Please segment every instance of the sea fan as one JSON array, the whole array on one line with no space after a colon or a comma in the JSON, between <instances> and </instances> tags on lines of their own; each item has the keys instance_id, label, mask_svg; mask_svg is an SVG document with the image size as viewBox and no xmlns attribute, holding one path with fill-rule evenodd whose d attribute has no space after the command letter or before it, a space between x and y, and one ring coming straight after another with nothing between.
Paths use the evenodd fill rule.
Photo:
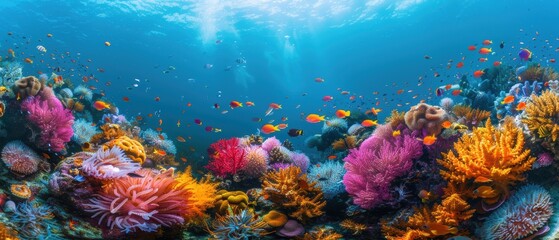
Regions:
<instances>
[{"instance_id":1,"label":"sea fan","mask_svg":"<svg viewBox=\"0 0 559 240\"><path fill-rule=\"evenodd\" d=\"M171 169L156 174L152 170L142 169L137 172L143 178L132 177L128 176L114 180L111 184L104 185L101 193L95 195L95 198L90 199L90 203L83 205L86 212L93 213L92 218L98 218L98 225L105 225L111 229L117 228L127 232L134 232L137 230L148 232L154 232L162 226L168 227L173 225L182 224L186 221L183 216L189 215L189 203L190 193L186 190L176 189L176 182L173 177L173 170Z\"/></svg>"},{"instance_id":2,"label":"sea fan","mask_svg":"<svg viewBox=\"0 0 559 240\"><path fill-rule=\"evenodd\" d=\"M95 178L104 180L109 179L113 179L122 177L134 172L140 169L140 164L129 159L119 147L115 146L107 150L101 148L90 158L84 161L82 169L84 173Z\"/></svg>"}]
</instances>

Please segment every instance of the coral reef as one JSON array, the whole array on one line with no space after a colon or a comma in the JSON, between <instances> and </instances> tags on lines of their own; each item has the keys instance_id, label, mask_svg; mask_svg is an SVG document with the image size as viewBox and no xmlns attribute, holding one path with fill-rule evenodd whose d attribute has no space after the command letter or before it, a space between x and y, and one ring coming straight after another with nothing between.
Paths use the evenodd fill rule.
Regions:
<instances>
[{"instance_id":1,"label":"coral reef","mask_svg":"<svg viewBox=\"0 0 559 240\"><path fill-rule=\"evenodd\" d=\"M554 149L555 142L559 136L559 96L551 91L545 91L540 95L533 95L526 105L525 111L526 115L521 121L523 122L533 135L536 136L546 142L549 150Z\"/></svg>"},{"instance_id":2,"label":"coral reef","mask_svg":"<svg viewBox=\"0 0 559 240\"><path fill-rule=\"evenodd\" d=\"M244 192L240 191L235 191L219 190L216 194L214 205L218 214L222 215L226 215L230 208L234 209L235 211L239 211L243 210L248 209L248 196Z\"/></svg>"},{"instance_id":3,"label":"coral reef","mask_svg":"<svg viewBox=\"0 0 559 240\"><path fill-rule=\"evenodd\" d=\"M245 148L246 155L244 156L246 164L241 170L242 174L247 178L253 178L257 179L264 175L267 169L268 165L268 154L262 147L255 145Z\"/></svg>"},{"instance_id":4,"label":"coral reef","mask_svg":"<svg viewBox=\"0 0 559 240\"><path fill-rule=\"evenodd\" d=\"M176 154L177 152L176 146L174 145L173 141L169 140L166 133L159 133L155 131L152 129L147 129L141 133L141 137L149 144L153 145L158 148L165 150L168 153L172 154Z\"/></svg>"},{"instance_id":5,"label":"coral reef","mask_svg":"<svg viewBox=\"0 0 559 240\"><path fill-rule=\"evenodd\" d=\"M215 201L218 183L211 182L209 177L206 177L197 181L192 175L190 167L187 167L184 172L179 174L175 179L176 183L175 188L178 189L182 189L187 191L192 194L186 199L190 202L189 215L188 213L190 219L198 218L204 216L206 209L213 207Z\"/></svg>"},{"instance_id":6,"label":"coral reef","mask_svg":"<svg viewBox=\"0 0 559 240\"><path fill-rule=\"evenodd\" d=\"M13 92L18 94L22 100L30 96L36 96L43 87L40 81L36 77L32 76L29 76L16 80L13 87Z\"/></svg>"},{"instance_id":7,"label":"coral reef","mask_svg":"<svg viewBox=\"0 0 559 240\"><path fill-rule=\"evenodd\" d=\"M322 200L323 194L320 188L316 187L317 182L309 182L306 174L302 174L301 169L294 166L292 166L287 168L276 171L268 172L263 178L262 186L264 198L271 201L277 206L284 209L288 212L288 215L301 221L305 221L311 218L319 216L323 214L322 208L326 205L326 202Z\"/></svg>"},{"instance_id":8,"label":"coral reef","mask_svg":"<svg viewBox=\"0 0 559 240\"><path fill-rule=\"evenodd\" d=\"M74 87L73 94L74 96L79 99L83 99L89 102L91 102L93 97L93 94L91 90L87 87L83 85L81 85L75 88Z\"/></svg>"},{"instance_id":9,"label":"coral reef","mask_svg":"<svg viewBox=\"0 0 559 240\"><path fill-rule=\"evenodd\" d=\"M457 122L466 126L470 129L471 129L480 125L481 124L491 116L491 112L483 110L477 109L472 109L471 107L464 105L455 105L452 110L452 111L457 118Z\"/></svg>"},{"instance_id":10,"label":"coral reef","mask_svg":"<svg viewBox=\"0 0 559 240\"><path fill-rule=\"evenodd\" d=\"M355 136L353 136L349 135L351 136L346 136L337 140L332 143L332 149L340 151L352 149L356 147L357 147L357 137Z\"/></svg>"}]
</instances>

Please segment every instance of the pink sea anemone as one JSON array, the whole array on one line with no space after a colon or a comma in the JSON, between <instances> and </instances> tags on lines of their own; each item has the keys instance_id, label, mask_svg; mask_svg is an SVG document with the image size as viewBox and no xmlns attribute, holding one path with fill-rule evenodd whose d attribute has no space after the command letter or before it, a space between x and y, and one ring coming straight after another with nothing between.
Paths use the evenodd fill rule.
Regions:
<instances>
[{"instance_id":1,"label":"pink sea anemone","mask_svg":"<svg viewBox=\"0 0 559 240\"><path fill-rule=\"evenodd\" d=\"M246 164L241 170L244 175L249 178L258 178L264 175L267 169L268 161L268 153L263 149L259 146L251 146L245 148L246 155L244 156Z\"/></svg>"},{"instance_id":2,"label":"pink sea anemone","mask_svg":"<svg viewBox=\"0 0 559 240\"><path fill-rule=\"evenodd\" d=\"M17 174L23 175L25 176L30 175L38 171L39 164L41 160L40 156L37 154L30 148L20 141L11 141L6 144L2 150L2 160L11 171Z\"/></svg>"},{"instance_id":3,"label":"pink sea anemone","mask_svg":"<svg viewBox=\"0 0 559 240\"><path fill-rule=\"evenodd\" d=\"M299 167L301 169L302 173L306 173L310 164L310 160L308 156L303 153L293 152L291 156L291 159L294 165Z\"/></svg>"},{"instance_id":4,"label":"pink sea anemone","mask_svg":"<svg viewBox=\"0 0 559 240\"><path fill-rule=\"evenodd\" d=\"M127 232L133 232L137 230L148 232L153 232L162 226L168 227L174 225L185 223L184 217L191 211L188 202L191 194L187 190L175 189L176 183L173 177L173 170L170 169L160 173L155 173L151 170L143 169L137 172L143 178L132 177L128 176L114 180L112 183L104 185L102 191L98 194L88 203L83 205L85 211L93 213L92 218L98 218L98 225L104 224L111 229L117 228Z\"/></svg>"},{"instance_id":5,"label":"pink sea anemone","mask_svg":"<svg viewBox=\"0 0 559 240\"><path fill-rule=\"evenodd\" d=\"M130 173L137 171L140 167L139 163L135 162L128 158L120 148L116 146L112 147L112 148L105 150L101 148L91 157L84 161L82 169L84 173L95 178L100 179L112 179L119 178L125 176Z\"/></svg>"},{"instance_id":6,"label":"pink sea anemone","mask_svg":"<svg viewBox=\"0 0 559 240\"><path fill-rule=\"evenodd\" d=\"M269 138L268 138L263 142L261 146L265 151L269 152L273 149L281 146L281 142L276 138L275 137L271 137Z\"/></svg>"}]
</instances>

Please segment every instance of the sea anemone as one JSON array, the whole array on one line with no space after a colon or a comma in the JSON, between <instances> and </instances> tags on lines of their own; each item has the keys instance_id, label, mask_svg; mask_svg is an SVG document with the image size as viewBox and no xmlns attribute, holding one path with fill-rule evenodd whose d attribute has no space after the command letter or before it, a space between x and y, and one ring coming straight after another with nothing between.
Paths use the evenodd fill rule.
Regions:
<instances>
[{"instance_id":1,"label":"sea anemone","mask_svg":"<svg viewBox=\"0 0 559 240\"><path fill-rule=\"evenodd\" d=\"M92 101L93 95L92 91L87 87L83 85L79 85L81 86L76 87L73 92L76 98L82 98L90 102Z\"/></svg>"},{"instance_id":2,"label":"sea anemone","mask_svg":"<svg viewBox=\"0 0 559 240\"><path fill-rule=\"evenodd\" d=\"M83 162L83 166L82 169L84 173L95 178L104 180L109 179L113 179L123 177L127 174L132 173L140 169L140 164L129 159L119 147L115 146L111 148L106 150L101 148L91 157Z\"/></svg>"},{"instance_id":3,"label":"sea anemone","mask_svg":"<svg viewBox=\"0 0 559 240\"><path fill-rule=\"evenodd\" d=\"M533 169L538 169L536 168L544 167L548 166L552 164L554 160L553 155L547 152L543 152L543 153L538 154L536 162L532 165Z\"/></svg>"},{"instance_id":4,"label":"sea anemone","mask_svg":"<svg viewBox=\"0 0 559 240\"><path fill-rule=\"evenodd\" d=\"M72 126L74 133L72 137L72 141L73 140L80 144L83 144L90 141L91 137L92 137L96 134L99 133L92 123L80 118L80 119L76 120Z\"/></svg>"},{"instance_id":5,"label":"sea anemone","mask_svg":"<svg viewBox=\"0 0 559 240\"><path fill-rule=\"evenodd\" d=\"M136 172L143 177L139 178L128 176L114 180L111 184L104 185L103 190L92 199L90 199L90 203L83 205L86 212L93 213L92 218L98 218L98 225L104 224L111 229L117 228L126 232L134 232L137 230L148 232L154 232L162 226L167 227L178 224L183 224L185 220L183 216L189 214L189 201L190 193L186 190L174 188L177 183L173 178L173 168L156 174L151 170L143 169Z\"/></svg>"},{"instance_id":6,"label":"sea anemone","mask_svg":"<svg viewBox=\"0 0 559 240\"><path fill-rule=\"evenodd\" d=\"M32 192L28 185L24 183L22 184L13 184L10 186L10 190L11 194L21 199L28 199L32 196Z\"/></svg>"},{"instance_id":7,"label":"sea anemone","mask_svg":"<svg viewBox=\"0 0 559 240\"><path fill-rule=\"evenodd\" d=\"M244 175L249 178L258 178L264 175L267 169L268 161L268 153L264 149L259 146L251 146L246 148L245 149L246 155L244 156L246 164L241 170Z\"/></svg>"},{"instance_id":8,"label":"sea anemone","mask_svg":"<svg viewBox=\"0 0 559 240\"><path fill-rule=\"evenodd\" d=\"M67 98L71 98L73 97L73 93L71 89L67 88L64 88L60 90L59 93L60 96L65 99Z\"/></svg>"},{"instance_id":9,"label":"sea anemone","mask_svg":"<svg viewBox=\"0 0 559 240\"><path fill-rule=\"evenodd\" d=\"M519 190L499 208L489 216L483 225L481 230L483 239L493 239L512 240L525 238L545 227L548 221L553 214L553 209L551 199L551 195L541 186L531 184L523 187Z\"/></svg>"},{"instance_id":10,"label":"sea anemone","mask_svg":"<svg viewBox=\"0 0 559 240\"><path fill-rule=\"evenodd\" d=\"M168 137L165 133L161 133L157 132L152 129L147 129L141 133L141 136L147 143L152 145L158 148L160 148L171 154L176 154L177 152L176 146L174 145L173 141L168 139Z\"/></svg>"},{"instance_id":11,"label":"sea anemone","mask_svg":"<svg viewBox=\"0 0 559 240\"><path fill-rule=\"evenodd\" d=\"M326 134L332 131L335 131L340 133L344 132L348 129L348 125L346 120L339 118L335 118L327 121L326 120L322 128L322 134Z\"/></svg>"},{"instance_id":12,"label":"sea anemone","mask_svg":"<svg viewBox=\"0 0 559 240\"><path fill-rule=\"evenodd\" d=\"M445 111L450 112L452 111L452 107L454 106L454 102L451 98L445 97L440 100L439 104Z\"/></svg>"},{"instance_id":13,"label":"sea anemone","mask_svg":"<svg viewBox=\"0 0 559 240\"><path fill-rule=\"evenodd\" d=\"M7 143L2 150L2 160L11 171L17 174L26 176L30 175L38 171L38 167L41 159L33 150L20 141L16 140Z\"/></svg>"},{"instance_id":14,"label":"sea anemone","mask_svg":"<svg viewBox=\"0 0 559 240\"><path fill-rule=\"evenodd\" d=\"M257 239L266 234L264 229L269 226L257 216L252 213L252 211L247 210L243 210L238 214L234 214L233 210L229 209L230 213L220 217L213 221L211 225L212 225L213 230L209 231L213 238L218 239L228 239L232 240L239 239L250 239L254 238Z\"/></svg>"},{"instance_id":15,"label":"sea anemone","mask_svg":"<svg viewBox=\"0 0 559 240\"><path fill-rule=\"evenodd\" d=\"M342 182L344 174L346 173L343 163L330 161L328 162L322 163L319 165L314 165L312 166L308 175L310 181L317 182L317 186L319 186L322 190L326 199L332 199L339 194L343 193L345 189L343 182Z\"/></svg>"},{"instance_id":16,"label":"sea anemone","mask_svg":"<svg viewBox=\"0 0 559 240\"><path fill-rule=\"evenodd\" d=\"M281 142L276 138L274 137L270 137L272 138L267 138L262 144L261 146L265 151L269 152L274 148L281 146Z\"/></svg>"},{"instance_id":17,"label":"sea anemone","mask_svg":"<svg viewBox=\"0 0 559 240\"><path fill-rule=\"evenodd\" d=\"M310 164L310 160L308 156L303 153L293 152L292 152L291 156L291 160L295 166L299 167L303 173L306 173Z\"/></svg>"},{"instance_id":18,"label":"sea anemone","mask_svg":"<svg viewBox=\"0 0 559 240\"><path fill-rule=\"evenodd\" d=\"M45 205L32 204L27 202L19 204L10 219L10 221L16 225L18 232L20 236L26 239L48 239L44 238L44 234L51 231L49 230L54 227L49 220L55 218L51 208Z\"/></svg>"}]
</instances>

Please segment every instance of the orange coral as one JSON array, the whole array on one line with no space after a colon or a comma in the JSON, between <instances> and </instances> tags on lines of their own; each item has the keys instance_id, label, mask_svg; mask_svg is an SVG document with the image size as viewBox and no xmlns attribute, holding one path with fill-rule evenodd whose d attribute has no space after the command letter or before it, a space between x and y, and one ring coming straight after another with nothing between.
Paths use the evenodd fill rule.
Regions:
<instances>
[{"instance_id":1,"label":"orange coral","mask_svg":"<svg viewBox=\"0 0 559 240\"><path fill-rule=\"evenodd\" d=\"M10 187L11 194L21 199L28 199L32 196L32 192L28 186L24 183L22 184L12 184Z\"/></svg>"},{"instance_id":2,"label":"orange coral","mask_svg":"<svg viewBox=\"0 0 559 240\"><path fill-rule=\"evenodd\" d=\"M367 229L367 227L365 224L361 224L354 221L350 219L346 219L339 223L340 227L341 227L346 230L352 232L352 235L358 235L362 233L363 231Z\"/></svg>"},{"instance_id":3,"label":"orange coral","mask_svg":"<svg viewBox=\"0 0 559 240\"><path fill-rule=\"evenodd\" d=\"M473 188L485 186L486 197L481 196L488 203L494 203L498 199L508 195L508 187L518 181L524 180L523 172L531 169L532 165L536 159L530 156L530 149L524 148L524 136L522 130L514 124L514 119L507 117L500 128L496 128L491 125L490 119L487 120L485 128L477 128L469 135L463 135L454 145L454 150L451 150L447 153L443 153L443 159L436 160L444 167L440 172L441 176L451 184L462 185L474 184Z\"/></svg>"},{"instance_id":4,"label":"orange coral","mask_svg":"<svg viewBox=\"0 0 559 240\"><path fill-rule=\"evenodd\" d=\"M110 124L108 123L101 126L102 133L95 134L91 139L90 141L93 143L99 143L109 141L117 138L126 135L126 132L120 128L121 127L117 124Z\"/></svg>"},{"instance_id":5,"label":"orange coral","mask_svg":"<svg viewBox=\"0 0 559 240\"><path fill-rule=\"evenodd\" d=\"M392 110L391 115L387 117L385 121L390 124L393 129L396 129L399 125L404 124L405 124L405 112L399 112L396 110Z\"/></svg>"},{"instance_id":6,"label":"orange coral","mask_svg":"<svg viewBox=\"0 0 559 240\"><path fill-rule=\"evenodd\" d=\"M463 124L468 126L470 129L475 126L477 126L484 121L490 117L491 113L491 112L483 110L477 109L472 109L471 107L463 105L458 105L454 106L452 111L456 116L457 117L459 122Z\"/></svg>"},{"instance_id":7,"label":"orange coral","mask_svg":"<svg viewBox=\"0 0 559 240\"><path fill-rule=\"evenodd\" d=\"M19 239L17 236L17 232L12 229L7 227L5 224L1 223L0 224L0 239L7 240L17 240Z\"/></svg>"},{"instance_id":8,"label":"orange coral","mask_svg":"<svg viewBox=\"0 0 559 240\"><path fill-rule=\"evenodd\" d=\"M341 138L337 140L332 143L332 148L335 150L346 150L355 148L357 145L357 140L356 136L346 136L345 138Z\"/></svg>"},{"instance_id":9,"label":"orange coral","mask_svg":"<svg viewBox=\"0 0 559 240\"><path fill-rule=\"evenodd\" d=\"M320 188L315 187L317 183L315 182L309 182L306 174L302 174L301 169L294 166L292 166L287 168L276 171L268 172L263 178L262 186L264 198L270 200L275 204L286 209L291 217L304 221L308 219L322 215L323 213L322 208L327 204L323 199L323 194Z\"/></svg>"},{"instance_id":10,"label":"orange coral","mask_svg":"<svg viewBox=\"0 0 559 240\"><path fill-rule=\"evenodd\" d=\"M190 197L187 199L190 203L190 215L192 216L187 216L186 219L191 219L204 216L204 212L209 208L213 206L216 194L218 183L212 183L208 177L203 178L198 182L192 175L190 166L188 166L184 172L179 174L175 179L176 182L175 189L184 189L191 193Z\"/></svg>"},{"instance_id":11,"label":"orange coral","mask_svg":"<svg viewBox=\"0 0 559 240\"><path fill-rule=\"evenodd\" d=\"M470 209L470 205L458 194L455 193L447 197L443 200L441 205L436 205L432 214L437 222L439 222L445 225L457 227L461 222L470 219L473 215L476 209Z\"/></svg>"},{"instance_id":12,"label":"orange coral","mask_svg":"<svg viewBox=\"0 0 559 240\"><path fill-rule=\"evenodd\" d=\"M522 121L534 135L549 142L555 142L559 136L559 125L557 124L559 121L559 96L553 92L548 90L543 92L540 96L532 95L530 100L527 104L525 110L526 115L522 120Z\"/></svg>"},{"instance_id":13,"label":"orange coral","mask_svg":"<svg viewBox=\"0 0 559 240\"><path fill-rule=\"evenodd\" d=\"M240 191L233 191L221 190L216 193L214 205L217 210L217 213L221 215L226 215L229 208L231 208L240 211L247 209L249 204L248 197L244 192ZM239 213L236 210L235 213Z\"/></svg>"},{"instance_id":14,"label":"orange coral","mask_svg":"<svg viewBox=\"0 0 559 240\"><path fill-rule=\"evenodd\" d=\"M458 232L457 228L443 223L435 218L432 214L431 208L426 207L420 208L414 208L414 213L410 216L402 215L397 219L393 220L390 222L385 219L381 220L381 229L386 238L390 240L417 239L432 239L439 236L443 236L451 234L455 234Z\"/></svg>"},{"instance_id":15,"label":"orange coral","mask_svg":"<svg viewBox=\"0 0 559 240\"><path fill-rule=\"evenodd\" d=\"M305 240L335 240L342 239L343 237L344 236L336 232L331 228L327 227L316 227L311 230L311 231L306 233L301 237L296 238L296 239Z\"/></svg>"},{"instance_id":16,"label":"orange coral","mask_svg":"<svg viewBox=\"0 0 559 240\"><path fill-rule=\"evenodd\" d=\"M112 146L117 146L121 149L123 150L127 157L128 157L132 160L141 164L146 160L146 153L143 146L137 141L126 136L121 136L107 143L102 147L106 149L114 147Z\"/></svg>"}]
</instances>

